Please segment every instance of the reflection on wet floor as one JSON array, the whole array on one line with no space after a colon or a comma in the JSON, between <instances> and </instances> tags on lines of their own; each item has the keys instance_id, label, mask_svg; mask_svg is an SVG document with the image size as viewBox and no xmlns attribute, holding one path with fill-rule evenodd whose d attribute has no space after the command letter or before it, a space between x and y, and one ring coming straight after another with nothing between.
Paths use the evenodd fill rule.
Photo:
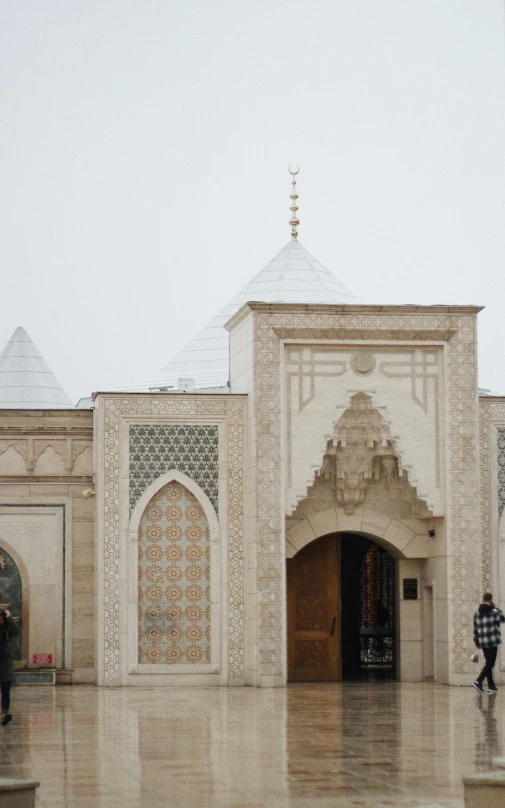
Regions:
<instances>
[{"instance_id":1,"label":"reflection on wet floor","mask_svg":"<svg viewBox=\"0 0 505 808\"><path fill-rule=\"evenodd\" d=\"M475 694L473 701L481 717L481 721L476 720L475 735L475 771L489 771L489 760L495 757L501 757L502 753L499 730L498 725L497 714L500 714L499 703L495 696L488 696L481 694Z\"/></svg>"},{"instance_id":2,"label":"reflection on wet floor","mask_svg":"<svg viewBox=\"0 0 505 808\"><path fill-rule=\"evenodd\" d=\"M214 689L136 688L103 690L92 687L26 687L14 689L14 721L0 732L0 776L24 777L41 780L36 804L45 808L85 808L167 808L321 808L381 805L399 808L463 808L462 775L492 769L492 758L501 755L505 707L499 696L478 695L470 688L449 688L434 684L367 683L299 684L275 690L246 688Z\"/></svg>"}]
</instances>

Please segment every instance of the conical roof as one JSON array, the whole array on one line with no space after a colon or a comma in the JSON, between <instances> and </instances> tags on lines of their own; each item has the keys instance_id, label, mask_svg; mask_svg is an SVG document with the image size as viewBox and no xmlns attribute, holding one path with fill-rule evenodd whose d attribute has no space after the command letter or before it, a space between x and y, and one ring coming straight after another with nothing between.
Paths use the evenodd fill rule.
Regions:
<instances>
[{"instance_id":1,"label":"conical roof","mask_svg":"<svg viewBox=\"0 0 505 808\"><path fill-rule=\"evenodd\" d=\"M44 409L73 408L72 403L44 359L27 333L22 327L18 327L0 355L0 408L7 409Z\"/></svg>"},{"instance_id":2,"label":"conical roof","mask_svg":"<svg viewBox=\"0 0 505 808\"><path fill-rule=\"evenodd\" d=\"M229 377L229 335L223 325L247 302L260 302L350 304L360 302L342 283L297 241L290 241L281 250L203 329L162 369L158 377L146 382L131 386L127 389L140 390L161 388L178 389L178 378L191 378L195 380L195 389L226 387Z\"/></svg>"}]
</instances>

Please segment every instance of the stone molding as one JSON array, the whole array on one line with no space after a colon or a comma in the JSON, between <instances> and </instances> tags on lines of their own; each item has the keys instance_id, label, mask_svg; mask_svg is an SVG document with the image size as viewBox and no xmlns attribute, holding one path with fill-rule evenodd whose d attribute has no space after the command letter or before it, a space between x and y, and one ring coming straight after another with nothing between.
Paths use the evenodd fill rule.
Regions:
<instances>
[{"instance_id":1,"label":"stone molding","mask_svg":"<svg viewBox=\"0 0 505 808\"><path fill-rule=\"evenodd\" d=\"M390 315L397 315L409 317L439 317L446 314L457 316L478 314L485 307L470 305L451 306L439 305L389 305L363 304L275 303L247 302L242 307L225 325L226 330L230 331L251 312L271 313L277 315L329 314L334 321L338 315L355 320L362 315ZM353 321L350 326L355 326Z\"/></svg>"},{"instance_id":2,"label":"stone molding","mask_svg":"<svg viewBox=\"0 0 505 808\"><path fill-rule=\"evenodd\" d=\"M26 476L31 481L35 476L65 478L92 476L93 431L91 411L24 411L0 410L0 477L7 481L11 476L20 479Z\"/></svg>"},{"instance_id":3,"label":"stone molding","mask_svg":"<svg viewBox=\"0 0 505 808\"><path fill-rule=\"evenodd\" d=\"M430 321L426 326L419 330L392 328L382 329L377 327L369 328L352 328L348 322L348 317L342 322L341 327L319 328L306 327L302 329L288 328L273 328L274 332L278 337L287 341L293 340L316 343L323 341L335 344L372 346L376 343L382 345L386 342L395 343L424 344L428 342L437 343L445 343L455 335L455 329L439 329Z\"/></svg>"},{"instance_id":4,"label":"stone molding","mask_svg":"<svg viewBox=\"0 0 505 808\"><path fill-rule=\"evenodd\" d=\"M398 519L390 518L366 508L358 508L351 514L346 514L340 507L330 507L323 511L319 511L289 526L286 531L286 557L291 558L307 544L314 540L330 533L344 532L361 534L374 540L397 558L428 558L428 536L425 524L419 520L409 520L409 526L405 525Z\"/></svg>"},{"instance_id":5,"label":"stone molding","mask_svg":"<svg viewBox=\"0 0 505 808\"><path fill-rule=\"evenodd\" d=\"M156 394L100 394L96 401L95 418L98 536L98 601L105 604L99 627L98 658L99 684L114 685L123 684L124 658L127 654L120 625L126 611L124 572L120 562L128 530L128 457L127 436L129 423L160 424L221 424L219 443L220 481L220 511L225 515L221 523L221 538L226 551L224 562L228 578L228 588L226 600L228 615L226 684L242 683L244 678L244 560L244 475L243 464L246 397L242 396L212 396Z\"/></svg>"},{"instance_id":6,"label":"stone molding","mask_svg":"<svg viewBox=\"0 0 505 808\"><path fill-rule=\"evenodd\" d=\"M76 437L66 437L59 435L29 436L23 437L16 435L9 436L0 430L0 476L7 477L13 475L17 477L26 475L31 478L33 476L49 475L61 477L82 476L90 476L92 472L92 456L93 444L91 434L87 439L80 435ZM9 468L8 453L13 449L19 459L18 463L12 463L12 472ZM85 468L77 468L78 459L87 454ZM47 461L43 472L38 468L37 462L47 456Z\"/></svg>"},{"instance_id":7,"label":"stone molding","mask_svg":"<svg viewBox=\"0 0 505 808\"><path fill-rule=\"evenodd\" d=\"M479 400L479 453L480 475L480 548L481 570L481 589L484 591L496 585L497 563L497 547L495 547L495 558L493 564L493 545L497 545L500 507L498 472L498 431L500 427L505 429L505 398L483 396Z\"/></svg>"}]
</instances>

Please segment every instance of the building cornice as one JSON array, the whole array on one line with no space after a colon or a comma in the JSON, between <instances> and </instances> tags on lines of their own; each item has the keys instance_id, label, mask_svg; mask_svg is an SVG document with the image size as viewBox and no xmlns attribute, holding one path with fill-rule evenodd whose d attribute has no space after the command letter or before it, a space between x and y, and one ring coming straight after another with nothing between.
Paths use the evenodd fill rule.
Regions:
<instances>
[{"instance_id":1,"label":"building cornice","mask_svg":"<svg viewBox=\"0 0 505 808\"><path fill-rule=\"evenodd\" d=\"M308 304L247 302L225 325L226 330L230 331L251 312L275 313L284 314L289 313L298 314L307 313L351 315L362 314L418 315L422 316L431 315L450 315L454 316L469 315L477 315L485 307L472 305L425 305L407 304L397 305L353 304Z\"/></svg>"}]
</instances>

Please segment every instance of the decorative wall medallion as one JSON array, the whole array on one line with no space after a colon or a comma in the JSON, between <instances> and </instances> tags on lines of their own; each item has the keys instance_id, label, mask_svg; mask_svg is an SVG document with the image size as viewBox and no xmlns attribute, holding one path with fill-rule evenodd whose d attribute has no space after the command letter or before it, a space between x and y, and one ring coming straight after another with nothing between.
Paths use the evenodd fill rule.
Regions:
<instances>
[{"instance_id":1,"label":"decorative wall medallion","mask_svg":"<svg viewBox=\"0 0 505 808\"><path fill-rule=\"evenodd\" d=\"M207 495L218 514L218 427L214 425L149 425L131 424L129 428L130 443L129 458L130 515L142 492L158 477L169 470L175 469L185 474L196 482Z\"/></svg>"},{"instance_id":2,"label":"decorative wall medallion","mask_svg":"<svg viewBox=\"0 0 505 808\"><path fill-rule=\"evenodd\" d=\"M374 357L372 354L364 352L358 352L351 358L350 363L351 368L356 374L363 375L369 374L374 370L376 362Z\"/></svg>"},{"instance_id":3,"label":"decorative wall medallion","mask_svg":"<svg viewBox=\"0 0 505 808\"><path fill-rule=\"evenodd\" d=\"M204 512L195 497L180 483L173 481L164 486L150 501L141 519L139 530L138 555L139 594L138 609L139 628L138 635L138 663L165 664L210 662L210 551L209 528Z\"/></svg>"}]
</instances>

